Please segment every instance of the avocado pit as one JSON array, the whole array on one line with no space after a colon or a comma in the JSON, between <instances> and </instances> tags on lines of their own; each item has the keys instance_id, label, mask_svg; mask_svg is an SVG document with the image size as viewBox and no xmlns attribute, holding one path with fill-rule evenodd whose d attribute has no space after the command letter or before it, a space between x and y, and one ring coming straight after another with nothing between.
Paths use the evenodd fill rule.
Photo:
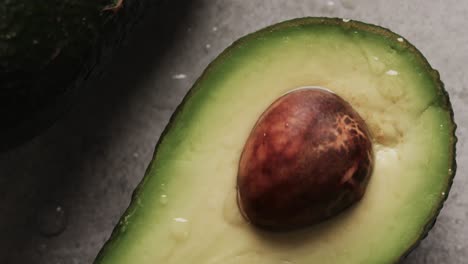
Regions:
<instances>
[{"instance_id":1,"label":"avocado pit","mask_svg":"<svg viewBox=\"0 0 468 264\"><path fill-rule=\"evenodd\" d=\"M372 146L368 129L364 121L350 104L337 95L324 89L314 88L306 88L291 91L279 98L264 112L249 135L240 159L237 182L239 207L244 217L254 225L268 229L281 230L302 228L324 220L336 215L362 198L371 174L373 161Z\"/></svg>"}]
</instances>

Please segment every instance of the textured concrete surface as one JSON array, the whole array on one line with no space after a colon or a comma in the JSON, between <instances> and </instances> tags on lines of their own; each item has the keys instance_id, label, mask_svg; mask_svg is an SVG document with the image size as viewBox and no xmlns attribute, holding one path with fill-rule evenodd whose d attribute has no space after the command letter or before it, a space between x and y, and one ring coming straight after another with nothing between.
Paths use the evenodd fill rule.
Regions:
<instances>
[{"instance_id":1,"label":"textured concrete surface","mask_svg":"<svg viewBox=\"0 0 468 264\"><path fill-rule=\"evenodd\" d=\"M457 158L459 166L456 179L448 200L432 232L404 262L417 264L468 263L468 202L467 155L466 144L468 123L468 76L465 71L468 55L467 2L453 0L428 1L424 0L403 1L347 0L338 1L282 0L262 1L195 0L174 2L158 10L151 10L139 27L135 30L131 41L117 53L105 73L82 91L72 111L44 134L19 148L0 156L0 264L90 264L129 202L132 191L141 178L152 154L154 145L176 106L207 64L234 40L247 33L282 20L304 16L338 16L361 20L388 27L406 37L422 51L434 67L440 70L455 109L459 140Z\"/></svg>"}]
</instances>

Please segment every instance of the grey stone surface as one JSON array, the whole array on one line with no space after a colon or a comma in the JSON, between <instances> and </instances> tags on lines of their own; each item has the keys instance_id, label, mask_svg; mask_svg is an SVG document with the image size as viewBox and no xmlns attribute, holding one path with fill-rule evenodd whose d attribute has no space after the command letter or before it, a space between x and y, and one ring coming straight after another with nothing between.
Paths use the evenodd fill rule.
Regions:
<instances>
[{"instance_id":1,"label":"grey stone surface","mask_svg":"<svg viewBox=\"0 0 468 264\"><path fill-rule=\"evenodd\" d=\"M465 64L468 60L467 2L454 0L429 1L425 0L403 1L351 0L332 1L284 0L258 1L195 0L174 2L158 10L150 10L144 20L132 35L132 40L118 51L105 73L83 90L71 111L44 134L17 149L0 155L0 264L90 264L130 201L132 191L141 179L151 157L155 143L178 103L208 63L235 39L275 22L302 16L337 16L366 21L388 27L406 37L424 53L433 66L439 70L451 97L458 125L458 172L450 195L432 232L404 262L417 264L468 263L468 201L467 156L466 145L468 122L468 76L465 72ZM52 221L43 227L42 220Z\"/></svg>"}]
</instances>

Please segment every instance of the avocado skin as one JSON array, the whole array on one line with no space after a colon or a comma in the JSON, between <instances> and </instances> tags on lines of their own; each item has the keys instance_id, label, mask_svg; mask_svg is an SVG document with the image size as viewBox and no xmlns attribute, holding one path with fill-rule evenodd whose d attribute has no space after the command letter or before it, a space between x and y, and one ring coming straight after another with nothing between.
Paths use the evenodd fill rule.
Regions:
<instances>
[{"instance_id":1,"label":"avocado skin","mask_svg":"<svg viewBox=\"0 0 468 264\"><path fill-rule=\"evenodd\" d=\"M9 0L0 5L0 151L8 149L19 144L36 135L49 126L69 107L77 88L83 85L97 64L105 60L118 45L132 26L152 1L146 0L53 0L49 1Z\"/></svg>"},{"instance_id":2,"label":"avocado skin","mask_svg":"<svg viewBox=\"0 0 468 264\"><path fill-rule=\"evenodd\" d=\"M167 125L161 134L156 144L152 159L148 166L143 179L135 189L132 195L130 204L114 228L111 235L99 252L94 260L93 264L101 264L107 252L114 250L114 244L118 242L121 236L125 236L126 223L125 219L131 216L138 204L139 197L143 193L147 177L158 155L158 150L166 135L172 128L179 112L184 108L184 106L197 91L200 86L197 85L210 75L212 70L225 59L231 57L231 50L265 34L269 32L279 30L290 27L311 25L315 24L336 25L345 28L353 28L376 33L387 39L395 39L403 37L386 28L372 24L353 20L345 23L342 18L314 17L303 17L281 22L247 35L235 41L211 62L206 68L187 93L172 115ZM435 224L447 198L455 177L457 168L456 157L456 144L458 140L456 134L456 130L457 126L454 120L454 113L448 94L437 70L433 69L429 62L424 56L415 46L405 39L404 45L416 56L418 60L430 74L433 81L439 84L438 96L443 99L439 106L445 110L450 114L451 124L451 141L450 148L451 157L447 157L451 162L450 169L445 186L445 195L436 205L433 209L431 217L427 222L419 236L414 239L414 242L392 263L399 263L405 259L420 243L428 234Z\"/></svg>"}]
</instances>

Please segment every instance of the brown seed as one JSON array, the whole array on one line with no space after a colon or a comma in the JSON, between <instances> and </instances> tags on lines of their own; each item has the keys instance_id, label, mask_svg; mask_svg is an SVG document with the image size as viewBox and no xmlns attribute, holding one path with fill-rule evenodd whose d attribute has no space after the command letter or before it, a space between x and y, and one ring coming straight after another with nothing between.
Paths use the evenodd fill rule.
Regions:
<instances>
[{"instance_id":1,"label":"brown seed","mask_svg":"<svg viewBox=\"0 0 468 264\"><path fill-rule=\"evenodd\" d=\"M265 228L277 230L294 229L304 227L332 217L362 198L370 176L373 162L372 146L368 130L364 121L348 103L335 94L323 89L306 88L293 91L279 98L260 117L247 140L239 163L238 180L238 203L243 214L252 224Z\"/></svg>"}]
</instances>

